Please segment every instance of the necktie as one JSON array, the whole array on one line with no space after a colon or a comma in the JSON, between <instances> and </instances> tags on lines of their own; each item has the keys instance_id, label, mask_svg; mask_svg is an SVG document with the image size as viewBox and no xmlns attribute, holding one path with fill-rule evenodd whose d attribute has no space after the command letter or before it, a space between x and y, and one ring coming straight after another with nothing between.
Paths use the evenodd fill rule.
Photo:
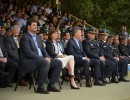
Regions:
<instances>
[{"instance_id":1,"label":"necktie","mask_svg":"<svg viewBox=\"0 0 130 100\"><path fill-rule=\"evenodd\" d=\"M16 37L15 41L17 48L20 48L19 43L17 38Z\"/></svg>"},{"instance_id":2,"label":"necktie","mask_svg":"<svg viewBox=\"0 0 130 100\"><path fill-rule=\"evenodd\" d=\"M80 49L80 41L77 41L77 44Z\"/></svg>"},{"instance_id":3,"label":"necktie","mask_svg":"<svg viewBox=\"0 0 130 100\"><path fill-rule=\"evenodd\" d=\"M39 48L36 37L35 37L34 41L37 49L38 51L39 56L43 56L43 55L40 48Z\"/></svg>"},{"instance_id":4,"label":"necktie","mask_svg":"<svg viewBox=\"0 0 130 100\"><path fill-rule=\"evenodd\" d=\"M0 49L0 57L3 57L3 54L1 48Z\"/></svg>"}]
</instances>

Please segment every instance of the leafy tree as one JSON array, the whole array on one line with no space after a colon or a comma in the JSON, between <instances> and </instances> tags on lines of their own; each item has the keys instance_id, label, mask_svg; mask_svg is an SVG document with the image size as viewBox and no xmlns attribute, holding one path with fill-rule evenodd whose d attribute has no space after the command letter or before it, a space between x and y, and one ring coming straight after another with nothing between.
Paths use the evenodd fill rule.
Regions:
<instances>
[{"instance_id":1,"label":"leafy tree","mask_svg":"<svg viewBox=\"0 0 130 100\"><path fill-rule=\"evenodd\" d=\"M104 27L108 28L111 32L115 34L121 25L124 25L128 27L130 26L130 0L60 0L61 2L62 11L64 11L68 12L77 17L83 20L84 19L89 23L98 28Z\"/></svg>"},{"instance_id":2,"label":"leafy tree","mask_svg":"<svg viewBox=\"0 0 130 100\"><path fill-rule=\"evenodd\" d=\"M92 16L91 12L93 11L93 4L92 0L61 0L61 6L63 11L70 13L73 15L74 15L79 18L84 19L89 19L89 21L92 17Z\"/></svg>"}]
</instances>

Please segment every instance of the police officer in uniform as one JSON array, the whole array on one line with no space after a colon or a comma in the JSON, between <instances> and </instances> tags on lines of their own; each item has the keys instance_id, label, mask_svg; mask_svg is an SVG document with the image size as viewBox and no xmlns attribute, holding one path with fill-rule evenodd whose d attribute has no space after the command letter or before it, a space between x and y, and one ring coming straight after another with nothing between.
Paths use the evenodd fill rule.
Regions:
<instances>
[{"instance_id":1,"label":"police officer in uniform","mask_svg":"<svg viewBox=\"0 0 130 100\"><path fill-rule=\"evenodd\" d=\"M116 57L114 57L112 45L107 42L108 34L107 32L106 34L106 30L102 30L100 33L100 40L99 44L101 49L102 50L104 55L107 60L111 61L114 65L111 67L113 67L112 76L111 82L114 83L118 83L118 76L117 78L118 74L118 58Z\"/></svg>"},{"instance_id":2,"label":"police officer in uniform","mask_svg":"<svg viewBox=\"0 0 130 100\"><path fill-rule=\"evenodd\" d=\"M83 42L83 48L85 52L88 56L89 58L94 59L98 59L100 62L101 76L102 74L101 79L102 81L107 84L111 82L108 82L105 78L109 77L107 78L111 77L111 76L113 69L113 65L114 65L112 61L105 59L105 57L101 49L100 48L98 41L95 40L96 30L97 29L91 28L87 30L87 37Z\"/></svg>"},{"instance_id":3,"label":"police officer in uniform","mask_svg":"<svg viewBox=\"0 0 130 100\"><path fill-rule=\"evenodd\" d=\"M126 57L121 55L119 51L118 44L119 46L119 40L115 38L113 41L113 49L114 53L119 59L118 65L119 71L119 77L120 75L119 81L128 82L130 81L128 80L126 80L125 77L127 74L128 60Z\"/></svg>"},{"instance_id":4,"label":"police officer in uniform","mask_svg":"<svg viewBox=\"0 0 130 100\"><path fill-rule=\"evenodd\" d=\"M127 42L127 38L124 37L120 39L119 50L119 51L121 55L126 57L128 61L129 64L130 62L130 56L128 47Z\"/></svg>"},{"instance_id":5,"label":"police officer in uniform","mask_svg":"<svg viewBox=\"0 0 130 100\"><path fill-rule=\"evenodd\" d=\"M40 35L41 36L44 47L45 49L46 47L46 43L48 39L48 35L49 29L46 25L43 25L41 29L40 30L39 36Z\"/></svg>"}]
</instances>

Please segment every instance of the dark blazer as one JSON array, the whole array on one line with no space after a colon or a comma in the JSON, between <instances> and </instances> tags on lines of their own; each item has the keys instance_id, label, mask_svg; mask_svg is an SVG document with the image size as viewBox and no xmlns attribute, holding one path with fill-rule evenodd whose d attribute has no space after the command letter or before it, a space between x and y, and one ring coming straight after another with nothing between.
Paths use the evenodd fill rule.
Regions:
<instances>
[{"instance_id":1,"label":"dark blazer","mask_svg":"<svg viewBox=\"0 0 130 100\"><path fill-rule=\"evenodd\" d=\"M114 52L113 45L112 44L108 44L107 42L100 41L99 43L100 47L103 52L104 55L106 59L113 61L115 61L114 57L118 57L117 56Z\"/></svg>"},{"instance_id":2,"label":"dark blazer","mask_svg":"<svg viewBox=\"0 0 130 100\"><path fill-rule=\"evenodd\" d=\"M18 59L18 50L14 39L13 36L9 36L4 39L5 45L8 55L9 58L12 59Z\"/></svg>"},{"instance_id":3,"label":"dark blazer","mask_svg":"<svg viewBox=\"0 0 130 100\"><path fill-rule=\"evenodd\" d=\"M96 40L90 40L86 39L82 42L84 51L89 58L98 59L101 57L99 56L103 56L103 52L102 52L98 43Z\"/></svg>"},{"instance_id":4,"label":"dark blazer","mask_svg":"<svg viewBox=\"0 0 130 100\"><path fill-rule=\"evenodd\" d=\"M119 47L113 44L114 53L118 56L122 56L121 55L119 51Z\"/></svg>"},{"instance_id":5,"label":"dark blazer","mask_svg":"<svg viewBox=\"0 0 130 100\"><path fill-rule=\"evenodd\" d=\"M130 44L127 44L127 50L130 56Z\"/></svg>"},{"instance_id":6,"label":"dark blazer","mask_svg":"<svg viewBox=\"0 0 130 100\"><path fill-rule=\"evenodd\" d=\"M84 51L83 50L82 43L80 40L79 45L80 46L79 48L75 40L73 39L75 38L73 38L69 40L67 44L66 51L67 49L67 54L69 55L73 55L75 59L75 60L79 60L80 58L80 60L84 57L86 57L86 55Z\"/></svg>"},{"instance_id":7,"label":"dark blazer","mask_svg":"<svg viewBox=\"0 0 130 100\"><path fill-rule=\"evenodd\" d=\"M51 40L47 40L46 45L46 49L50 57L54 58L58 55L55 53L55 48L52 41Z\"/></svg>"},{"instance_id":8,"label":"dark blazer","mask_svg":"<svg viewBox=\"0 0 130 100\"><path fill-rule=\"evenodd\" d=\"M0 47L3 54L3 57L7 58L8 56L5 46L5 45L3 41L2 37L0 37Z\"/></svg>"},{"instance_id":9,"label":"dark blazer","mask_svg":"<svg viewBox=\"0 0 130 100\"><path fill-rule=\"evenodd\" d=\"M42 53L43 57L39 56L38 53L36 46L33 39L31 35L27 32L28 33L25 33L22 37L20 41L20 48L21 46L20 51L20 70L24 73L30 72L31 71L35 69L35 65L32 63L32 59L44 59L45 57L49 57L43 45L42 40L40 37L41 36L36 35L37 43Z\"/></svg>"},{"instance_id":10,"label":"dark blazer","mask_svg":"<svg viewBox=\"0 0 130 100\"><path fill-rule=\"evenodd\" d=\"M129 53L128 50L127 45L121 44L119 46L119 50L121 54L121 55L129 57Z\"/></svg>"}]
</instances>

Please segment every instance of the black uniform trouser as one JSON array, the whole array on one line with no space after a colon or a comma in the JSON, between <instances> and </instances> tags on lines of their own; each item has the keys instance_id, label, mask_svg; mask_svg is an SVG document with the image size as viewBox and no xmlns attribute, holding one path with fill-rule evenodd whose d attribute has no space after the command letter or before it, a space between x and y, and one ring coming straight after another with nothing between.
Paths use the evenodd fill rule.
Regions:
<instances>
[{"instance_id":1,"label":"black uniform trouser","mask_svg":"<svg viewBox=\"0 0 130 100\"><path fill-rule=\"evenodd\" d=\"M116 78L114 77L119 76L118 67L118 65L119 61L115 60L110 60L114 63L113 67L112 78Z\"/></svg>"},{"instance_id":2,"label":"black uniform trouser","mask_svg":"<svg viewBox=\"0 0 130 100\"><path fill-rule=\"evenodd\" d=\"M106 78L110 78L112 75L113 70L115 66L113 65L115 65L114 62L110 61L112 60L107 60L107 59L103 62L100 61L100 67L101 71L102 79Z\"/></svg>"},{"instance_id":3,"label":"black uniform trouser","mask_svg":"<svg viewBox=\"0 0 130 100\"><path fill-rule=\"evenodd\" d=\"M125 58L120 58L118 63L119 73L119 74L121 78L127 75L128 65L128 60Z\"/></svg>"},{"instance_id":4,"label":"black uniform trouser","mask_svg":"<svg viewBox=\"0 0 130 100\"><path fill-rule=\"evenodd\" d=\"M127 59L129 65L130 63L130 57L125 58Z\"/></svg>"},{"instance_id":5,"label":"black uniform trouser","mask_svg":"<svg viewBox=\"0 0 130 100\"><path fill-rule=\"evenodd\" d=\"M6 76L1 75L0 78L0 82L3 83L11 83L12 81L12 79L14 75L18 65L16 62L9 60L8 59L7 63L0 62L0 71L4 72L8 72L10 73Z\"/></svg>"}]
</instances>

